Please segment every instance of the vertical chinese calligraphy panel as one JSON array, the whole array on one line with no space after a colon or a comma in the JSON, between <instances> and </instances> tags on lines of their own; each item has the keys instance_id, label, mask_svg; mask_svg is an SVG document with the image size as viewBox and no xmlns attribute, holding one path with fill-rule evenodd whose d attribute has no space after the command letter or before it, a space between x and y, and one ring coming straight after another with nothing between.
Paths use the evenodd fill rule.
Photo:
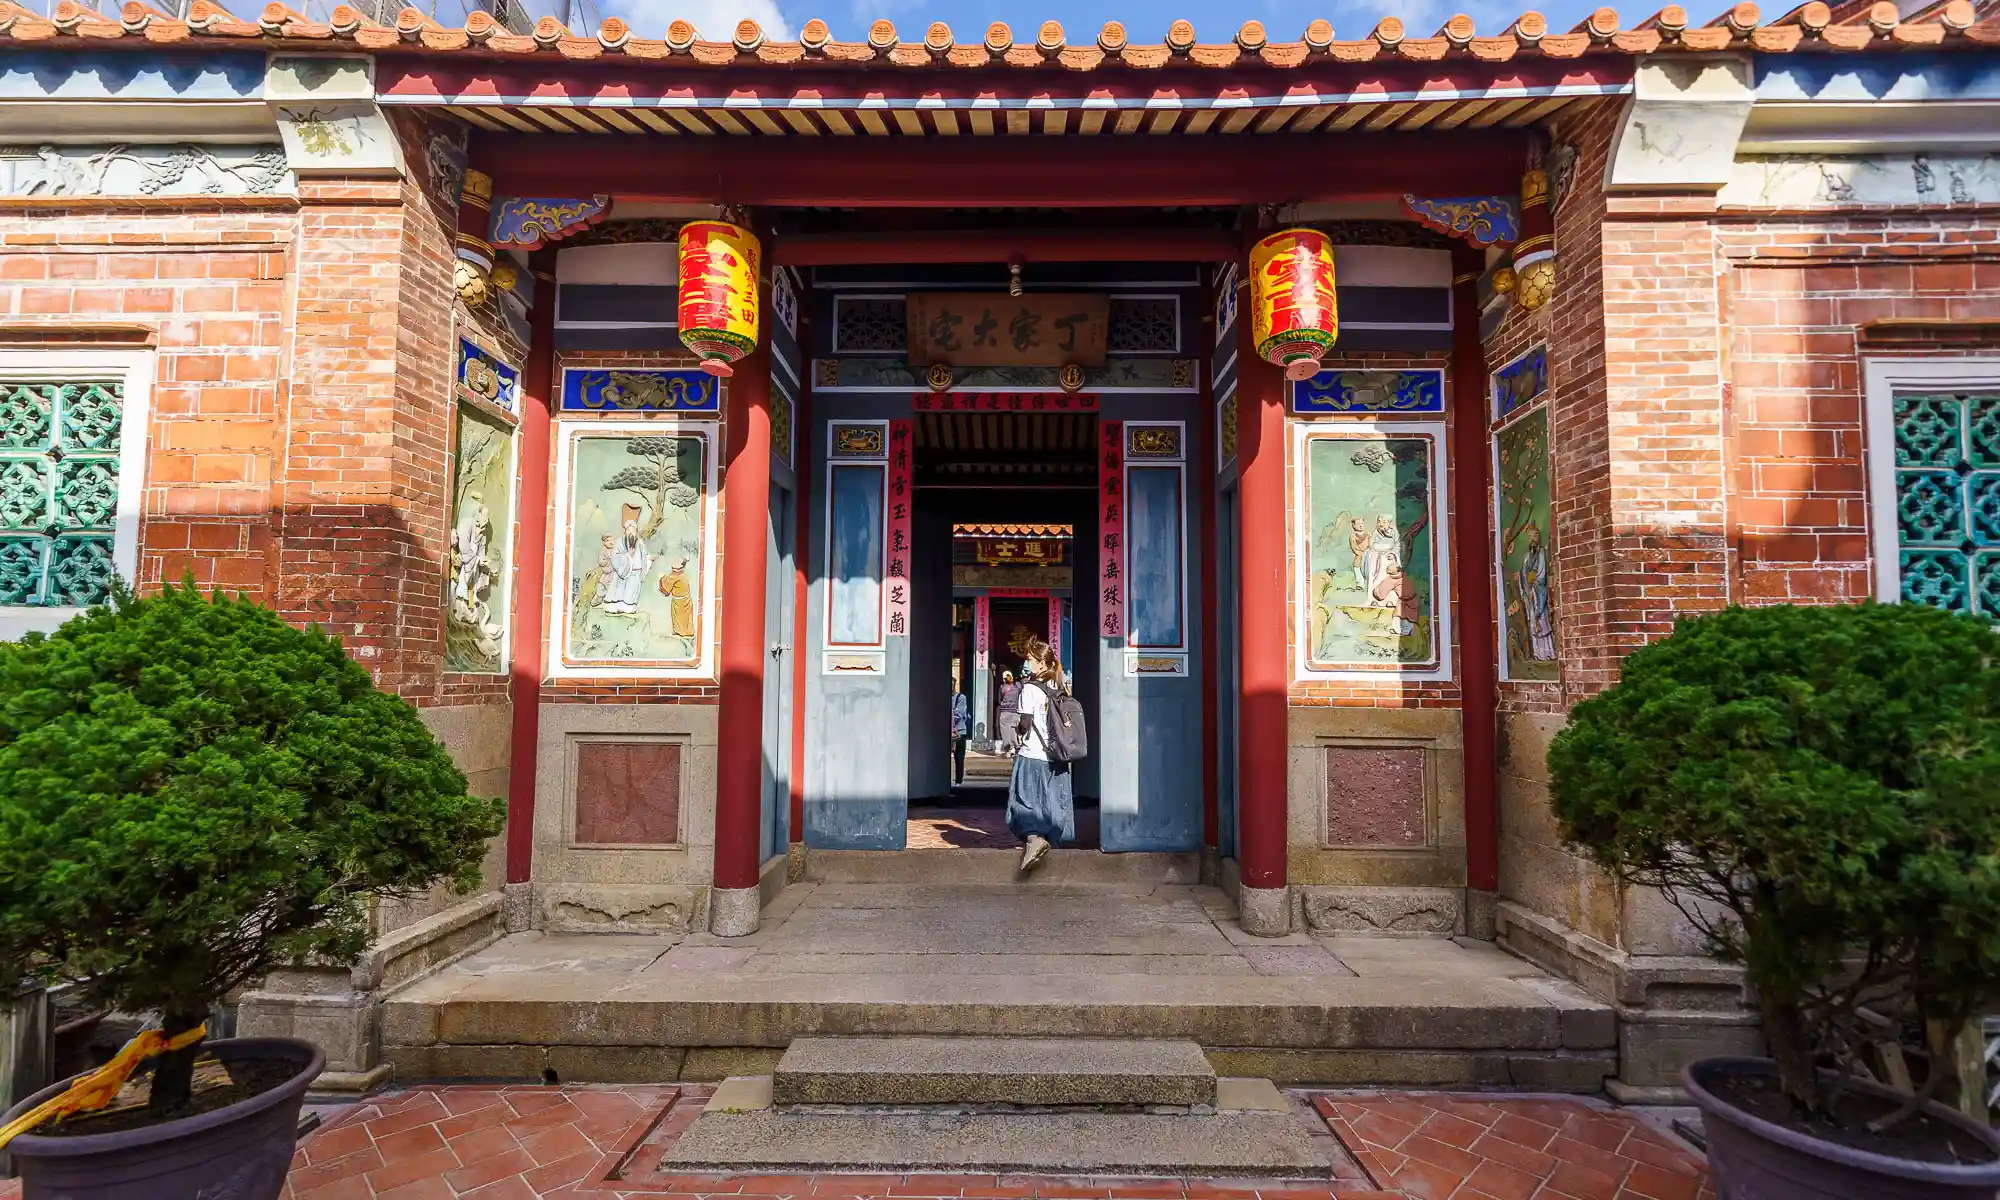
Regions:
<instances>
[{"instance_id":1,"label":"vertical chinese calligraphy panel","mask_svg":"<svg viewBox=\"0 0 2000 1200\"><path fill-rule=\"evenodd\" d=\"M887 632L891 636L908 636L910 617L913 489L912 484L912 421L896 420L890 423L887 515L888 559L885 575Z\"/></svg>"},{"instance_id":2,"label":"vertical chinese calligraphy panel","mask_svg":"<svg viewBox=\"0 0 2000 1200\"><path fill-rule=\"evenodd\" d=\"M988 595L982 594L975 599L975 665L977 670L984 672L989 669L990 626L990 601Z\"/></svg>"},{"instance_id":3,"label":"vertical chinese calligraphy panel","mask_svg":"<svg viewBox=\"0 0 2000 1200\"><path fill-rule=\"evenodd\" d=\"M1123 461L1123 422L1111 420L1100 422L1099 501L1099 636L1122 647L1125 633L1125 583Z\"/></svg>"},{"instance_id":4,"label":"vertical chinese calligraphy panel","mask_svg":"<svg viewBox=\"0 0 2000 1200\"><path fill-rule=\"evenodd\" d=\"M1052 653L1058 661L1062 661L1063 636L1062 631L1062 615L1063 601L1059 598L1051 596L1047 602L1048 613L1047 617L1048 639Z\"/></svg>"}]
</instances>

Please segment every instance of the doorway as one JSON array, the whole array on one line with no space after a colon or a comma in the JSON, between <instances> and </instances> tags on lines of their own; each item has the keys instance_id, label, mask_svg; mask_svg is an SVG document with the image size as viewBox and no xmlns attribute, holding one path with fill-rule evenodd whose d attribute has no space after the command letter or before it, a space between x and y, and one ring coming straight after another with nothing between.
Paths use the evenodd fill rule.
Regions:
<instances>
[{"instance_id":1,"label":"doorway","mask_svg":"<svg viewBox=\"0 0 2000 1200\"><path fill-rule=\"evenodd\" d=\"M809 580L803 837L808 848L829 850L976 849L1015 845L1002 820L1009 760L991 753L1001 672L1018 663L1017 636L1056 634L1090 730L1092 753L1074 769L1080 846L1110 851L1189 852L1200 849L1203 811L1201 629L1197 568L1204 531L1192 521L1186 436L1198 399L1189 395L1136 392L1104 397L1103 412L917 411L908 395L815 394L813 543L805 548ZM1101 614L1100 544L1111 534L1130 543L1134 601L1107 633ZM966 786L956 783L951 734L954 687L966 683L982 748L968 748ZM1143 435L1129 461L1102 468L1102 439L1124 440L1128 429ZM1106 518L1107 504L1107 479L1136 500L1129 515ZM984 660L965 626L983 604L988 618ZM1039 561L1022 549L1039 543ZM996 536L963 536L970 527Z\"/></svg>"}]
</instances>

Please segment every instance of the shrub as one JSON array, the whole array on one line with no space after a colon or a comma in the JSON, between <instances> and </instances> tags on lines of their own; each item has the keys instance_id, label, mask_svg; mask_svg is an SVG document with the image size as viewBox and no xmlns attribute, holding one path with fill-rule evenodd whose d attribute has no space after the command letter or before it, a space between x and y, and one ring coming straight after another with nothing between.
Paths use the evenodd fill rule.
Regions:
<instances>
[{"instance_id":1,"label":"shrub","mask_svg":"<svg viewBox=\"0 0 2000 1200\"><path fill-rule=\"evenodd\" d=\"M335 639L314 628L299 631L247 600L200 596L191 583L141 600L125 594L64 624L56 633L0 646L0 951L20 951L13 970L86 979L94 996L127 1011L160 1011L168 1034L195 1027L229 991L282 965L312 958L351 963L367 944L369 897L417 892L444 878L465 889L476 882L485 842L502 827L502 804L468 796L465 779L405 701L379 691ZM195 1048L161 1060L151 1108L166 1116L185 1104Z\"/></svg>"},{"instance_id":2,"label":"shrub","mask_svg":"<svg viewBox=\"0 0 2000 1200\"><path fill-rule=\"evenodd\" d=\"M1916 605L1732 609L1679 621L1672 635L1629 656L1617 686L1579 705L1549 751L1553 806L1565 835L1624 883L1663 888L1724 959L1742 964L1759 997L1767 1037L1787 1094L1804 1109L1824 1108L1813 1070L1821 1053L1844 1056L1855 1043L1854 1007L1904 997L1922 1016L1952 1027L2000 1000L2000 639L1986 622Z\"/></svg>"}]
</instances>

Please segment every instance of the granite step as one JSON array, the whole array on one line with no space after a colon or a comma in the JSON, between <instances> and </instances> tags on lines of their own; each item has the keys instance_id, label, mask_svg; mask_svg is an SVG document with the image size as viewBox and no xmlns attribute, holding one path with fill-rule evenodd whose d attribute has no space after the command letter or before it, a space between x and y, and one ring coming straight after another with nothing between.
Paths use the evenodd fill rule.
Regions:
<instances>
[{"instance_id":1,"label":"granite step","mask_svg":"<svg viewBox=\"0 0 2000 1200\"><path fill-rule=\"evenodd\" d=\"M1327 1179L1339 1154L1331 1139L1316 1137L1290 1112L1229 1112L1179 1115L1081 1110L1054 1113L926 1112L774 1110L704 1113L678 1139L660 1169L666 1173L839 1171L1020 1173Z\"/></svg>"},{"instance_id":2,"label":"granite step","mask_svg":"<svg viewBox=\"0 0 2000 1200\"><path fill-rule=\"evenodd\" d=\"M905 1036L897 1037L796 1037L776 1065L773 1100L780 1105L890 1105L1007 1104L1041 1107L1103 1105L1188 1107L1215 1103L1216 1075L1198 1044L1189 1040L952 1036Z\"/></svg>"},{"instance_id":3,"label":"granite step","mask_svg":"<svg viewBox=\"0 0 2000 1200\"><path fill-rule=\"evenodd\" d=\"M1142 887L1166 884L1193 885L1200 881L1200 855L1192 853L1144 852L1110 854L1092 850L1055 850L1032 875L1021 875L1019 849L954 848L950 849L911 849L892 853L864 850L806 850L804 868L807 881L826 884L1011 885L1041 892L1059 886Z\"/></svg>"}]
</instances>

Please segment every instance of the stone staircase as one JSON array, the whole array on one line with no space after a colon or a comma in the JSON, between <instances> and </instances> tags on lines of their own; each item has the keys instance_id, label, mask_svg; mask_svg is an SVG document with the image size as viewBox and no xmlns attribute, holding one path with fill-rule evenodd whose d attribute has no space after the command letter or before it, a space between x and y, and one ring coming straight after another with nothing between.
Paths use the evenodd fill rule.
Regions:
<instances>
[{"instance_id":1,"label":"stone staircase","mask_svg":"<svg viewBox=\"0 0 2000 1200\"><path fill-rule=\"evenodd\" d=\"M820 1170L995 1172L1326 1179L1341 1156L1332 1137L1293 1106L1267 1079L1218 1079L1200 1047L1191 1041L1084 1038L884 1036L795 1038L770 1076L730 1078L717 1090L706 1110L677 1140L659 1169L667 1173Z\"/></svg>"},{"instance_id":2,"label":"stone staircase","mask_svg":"<svg viewBox=\"0 0 2000 1200\"><path fill-rule=\"evenodd\" d=\"M1615 1013L1577 988L1486 943L1438 938L1254 937L1244 932L1220 889L1148 878L1104 883L1104 874L1157 868L1139 855L1085 855L1074 870L1092 883L1067 880L1068 859L1023 882L978 883L979 852L947 851L967 878L951 885L824 880L791 886L765 910L763 928L751 936L516 933L387 995L378 1015L382 1050L399 1081L713 1082L732 1075L766 1076L801 1039L862 1036L1181 1040L1200 1046L1220 1074L1324 1085L1496 1086L1594 1093L1618 1063ZM909 854L833 859L839 870L869 875Z\"/></svg>"}]
</instances>

